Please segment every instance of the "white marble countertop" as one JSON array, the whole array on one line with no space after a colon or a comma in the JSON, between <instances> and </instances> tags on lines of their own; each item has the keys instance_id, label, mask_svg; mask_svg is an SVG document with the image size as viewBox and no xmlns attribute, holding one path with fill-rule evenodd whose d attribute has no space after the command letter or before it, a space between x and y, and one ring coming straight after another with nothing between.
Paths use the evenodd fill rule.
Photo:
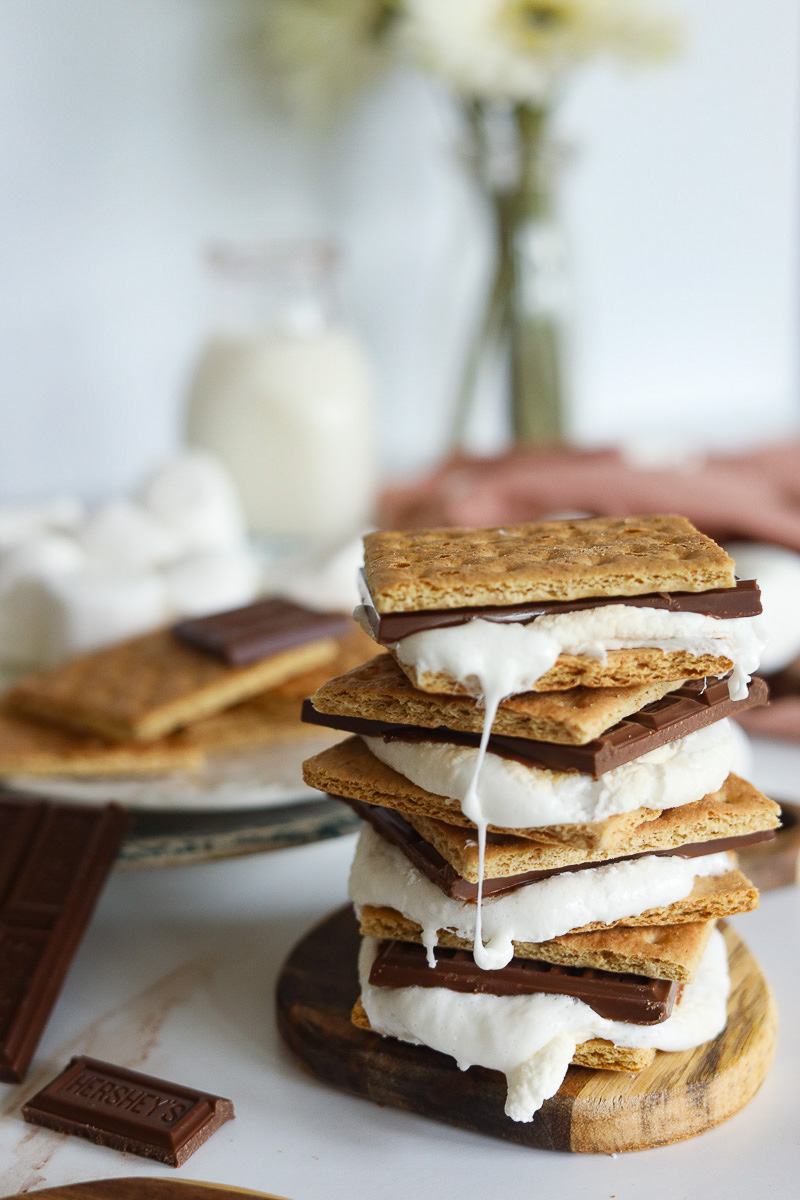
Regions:
<instances>
[{"instance_id":1,"label":"white marble countertop","mask_svg":"<svg viewBox=\"0 0 800 1200\"><path fill-rule=\"evenodd\" d=\"M0 1194L95 1179L157 1174L250 1187L299 1200L379 1195L388 1200L443 1193L483 1200L499 1190L505 1200L535 1195L618 1200L725 1196L725 1200L795 1196L800 1166L800 1024L795 1015L800 995L800 888L786 888L764 895L759 911L736 919L736 924L764 968L779 1001L781 1024L776 1062L759 1094L739 1115L701 1137L670 1147L621 1156L569 1156L508 1145L339 1093L300 1068L278 1038L274 1020L274 986L280 966L299 937L319 919L344 902L353 837L273 854L176 869L113 873L23 1085L0 1087ZM237 1113L178 1171L22 1123L21 1102L56 1074L74 1053L84 1053L231 1097ZM800 799L800 749L759 745L753 780L780 798Z\"/></svg>"}]
</instances>

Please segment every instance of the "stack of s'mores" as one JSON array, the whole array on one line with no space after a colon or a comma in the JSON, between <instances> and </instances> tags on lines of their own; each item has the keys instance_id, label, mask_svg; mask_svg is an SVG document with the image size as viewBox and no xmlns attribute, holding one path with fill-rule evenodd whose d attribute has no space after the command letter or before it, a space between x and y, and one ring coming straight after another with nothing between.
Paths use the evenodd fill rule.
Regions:
<instances>
[{"instance_id":1,"label":"stack of s'mores","mask_svg":"<svg viewBox=\"0 0 800 1200\"><path fill-rule=\"evenodd\" d=\"M732 771L736 747L728 717L766 699L763 682L749 680L760 651L758 587L735 579L729 556L680 516L547 522L504 529L376 533L366 538L362 623L389 652L323 685L306 704L305 719L353 735L305 762L307 783L345 800L364 820L349 887L363 933L359 967L362 994L352 1016L357 1025L451 1054L463 1068L476 1063L506 1073L508 1116L527 1121L559 1086L570 1064L635 1072L651 1064L657 1051L686 1050L717 1036L725 1026L729 981L726 951L715 920L756 907L759 893L736 866L731 851L774 835L779 808Z\"/></svg>"}]
</instances>

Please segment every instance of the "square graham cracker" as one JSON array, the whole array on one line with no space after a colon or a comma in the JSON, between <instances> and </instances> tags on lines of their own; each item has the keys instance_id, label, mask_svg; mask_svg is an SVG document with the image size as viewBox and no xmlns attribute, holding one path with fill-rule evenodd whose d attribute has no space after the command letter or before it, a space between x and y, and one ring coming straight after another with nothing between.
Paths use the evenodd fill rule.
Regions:
<instances>
[{"instance_id":1,"label":"square graham cracker","mask_svg":"<svg viewBox=\"0 0 800 1200\"><path fill-rule=\"evenodd\" d=\"M482 733L484 710L473 698L463 695L435 695L415 688L392 656L384 653L341 675L328 679L311 697L314 707L322 713L411 725L426 728L444 727L469 732ZM678 681L645 682L633 687L577 688L549 693L523 693L501 701L493 727L496 734L564 744L586 744L623 719L684 683Z\"/></svg>"},{"instance_id":2,"label":"square graham cracker","mask_svg":"<svg viewBox=\"0 0 800 1200\"><path fill-rule=\"evenodd\" d=\"M612 1043L604 1039L592 1039L577 1046L571 1061L573 1065L599 1069L622 1071L630 1073L640 1071L651 1065L655 1058L656 1051L648 1048L635 1048L617 1047ZM380 1034L372 1028L360 996L355 1004L351 1013L351 1021L357 1028L376 1033L380 1036L392 1036Z\"/></svg>"},{"instance_id":3,"label":"square graham cracker","mask_svg":"<svg viewBox=\"0 0 800 1200\"><path fill-rule=\"evenodd\" d=\"M365 572L372 600L379 613L510 605L547 600L564 601L594 596L638 595L661 591L701 592L713 588L735 586L734 562L718 545L701 533L683 516L662 516L546 521L492 529L445 528L373 533L365 537Z\"/></svg>"},{"instance_id":4,"label":"square graham cracker","mask_svg":"<svg viewBox=\"0 0 800 1200\"><path fill-rule=\"evenodd\" d=\"M659 649L641 647L608 651L602 660L580 655L560 654L554 665L539 678L530 690L534 693L555 692L579 688L590 689L629 689L662 682L669 684L666 690L674 690L685 680L724 675L733 668L733 661L724 655L695 655L684 650L666 651ZM417 671L414 665L404 663L397 658L398 664L416 689L430 693L447 695L470 694L469 688L445 672Z\"/></svg>"},{"instance_id":5,"label":"square graham cracker","mask_svg":"<svg viewBox=\"0 0 800 1200\"><path fill-rule=\"evenodd\" d=\"M245 667L232 667L178 640L168 628L84 655L52 670L25 678L8 693L7 701L13 710L69 727L96 733L111 740L151 741L174 730L280 684L293 676L318 667L335 658L338 643L332 638L298 645Z\"/></svg>"},{"instance_id":6,"label":"square graham cracker","mask_svg":"<svg viewBox=\"0 0 800 1200\"><path fill-rule=\"evenodd\" d=\"M106 775L152 773L164 771L197 769L205 759L201 747L192 745L180 732L150 743L112 743L96 735L74 732L6 710L0 705L0 776L23 775Z\"/></svg>"},{"instance_id":7,"label":"square graham cracker","mask_svg":"<svg viewBox=\"0 0 800 1200\"><path fill-rule=\"evenodd\" d=\"M571 932L542 943L514 943L515 956L573 967L585 967L640 975L685 983L693 980L715 922L710 920L674 924L602 927L593 931ZM381 939L393 939L421 944L421 928L391 908L365 906L360 917L360 933ZM472 950L472 943L446 930L439 930L438 939L442 947Z\"/></svg>"},{"instance_id":8,"label":"square graham cracker","mask_svg":"<svg viewBox=\"0 0 800 1200\"><path fill-rule=\"evenodd\" d=\"M584 851L599 851L606 858L634 852L634 832L643 827L641 842L653 837L667 839L667 844L647 848L664 848L691 840L707 840L712 836L729 836L777 826L779 810L750 784L730 775L721 790L691 805L663 812L673 814L656 831L651 824L662 815L663 810L641 808L596 822L509 829L488 826L491 833L560 846L578 847ZM464 815L457 801L428 792L375 758L359 738L352 737L315 755L303 764L303 778L311 788L399 811L409 818L432 818L446 824L474 832L476 827ZM679 824L693 807L691 836L681 836L688 826ZM492 874L514 873L501 868L502 858L492 859ZM716 833L716 829L733 826L731 833ZM729 806L734 795L739 798L739 803ZM528 865L525 870L547 868ZM516 848L512 846L509 858L513 858ZM442 853L438 842L429 838ZM464 840L462 853L469 848Z\"/></svg>"},{"instance_id":9,"label":"square graham cracker","mask_svg":"<svg viewBox=\"0 0 800 1200\"><path fill-rule=\"evenodd\" d=\"M499 833L488 834L485 855L485 878L501 878L531 871L557 869L591 862L599 864L613 858L676 848L681 846L740 836L777 828L780 822L780 807L748 782L730 773L720 790L693 803L665 810L631 828L618 822L615 817L587 826L544 827L530 832L537 836L521 837ZM417 814L405 813L404 817L423 839L432 845L461 877L471 882L478 882L478 846L476 830ZM596 830L598 846L589 847L569 840L570 829L579 831L578 836L586 840L580 830ZM554 840L559 832L564 840Z\"/></svg>"}]
</instances>

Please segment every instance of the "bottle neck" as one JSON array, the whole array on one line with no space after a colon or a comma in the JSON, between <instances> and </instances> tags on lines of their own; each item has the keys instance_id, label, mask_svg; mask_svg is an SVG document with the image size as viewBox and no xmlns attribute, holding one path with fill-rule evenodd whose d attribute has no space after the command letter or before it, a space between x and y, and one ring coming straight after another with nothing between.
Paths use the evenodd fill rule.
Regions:
<instances>
[{"instance_id":1,"label":"bottle neck","mask_svg":"<svg viewBox=\"0 0 800 1200\"><path fill-rule=\"evenodd\" d=\"M298 338L315 338L325 333L339 318L339 308L335 285L336 256L331 247L315 243L299 243L295 245L248 248L219 247L208 256L212 297L211 316L214 328L229 335L252 336L269 333Z\"/></svg>"}]
</instances>

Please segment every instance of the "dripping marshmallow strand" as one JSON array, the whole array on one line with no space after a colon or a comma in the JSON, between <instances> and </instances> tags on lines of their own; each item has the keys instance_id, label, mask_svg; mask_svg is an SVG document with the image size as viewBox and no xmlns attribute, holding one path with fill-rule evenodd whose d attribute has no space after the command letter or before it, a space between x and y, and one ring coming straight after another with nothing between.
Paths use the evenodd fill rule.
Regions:
<instances>
[{"instance_id":1,"label":"dripping marshmallow strand","mask_svg":"<svg viewBox=\"0 0 800 1200\"><path fill-rule=\"evenodd\" d=\"M718 852L690 859L647 855L630 861L598 866L577 872L562 872L539 882L530 883L508 894L483 900L482 917L487 952L498 969L507 966L514 954L514 943L541 943L591 923L611 924L680 901L690 894L696 879L724 875L733 868L728 853ZM350 874L349 893L359 919L365 905L388 906L420 926L430 966L435 967L434 951L441 928L471 942L475 936L476 905L449 897L410 863L403 853L368 826L362 830Z\"/></svg>"}]
</instances>

